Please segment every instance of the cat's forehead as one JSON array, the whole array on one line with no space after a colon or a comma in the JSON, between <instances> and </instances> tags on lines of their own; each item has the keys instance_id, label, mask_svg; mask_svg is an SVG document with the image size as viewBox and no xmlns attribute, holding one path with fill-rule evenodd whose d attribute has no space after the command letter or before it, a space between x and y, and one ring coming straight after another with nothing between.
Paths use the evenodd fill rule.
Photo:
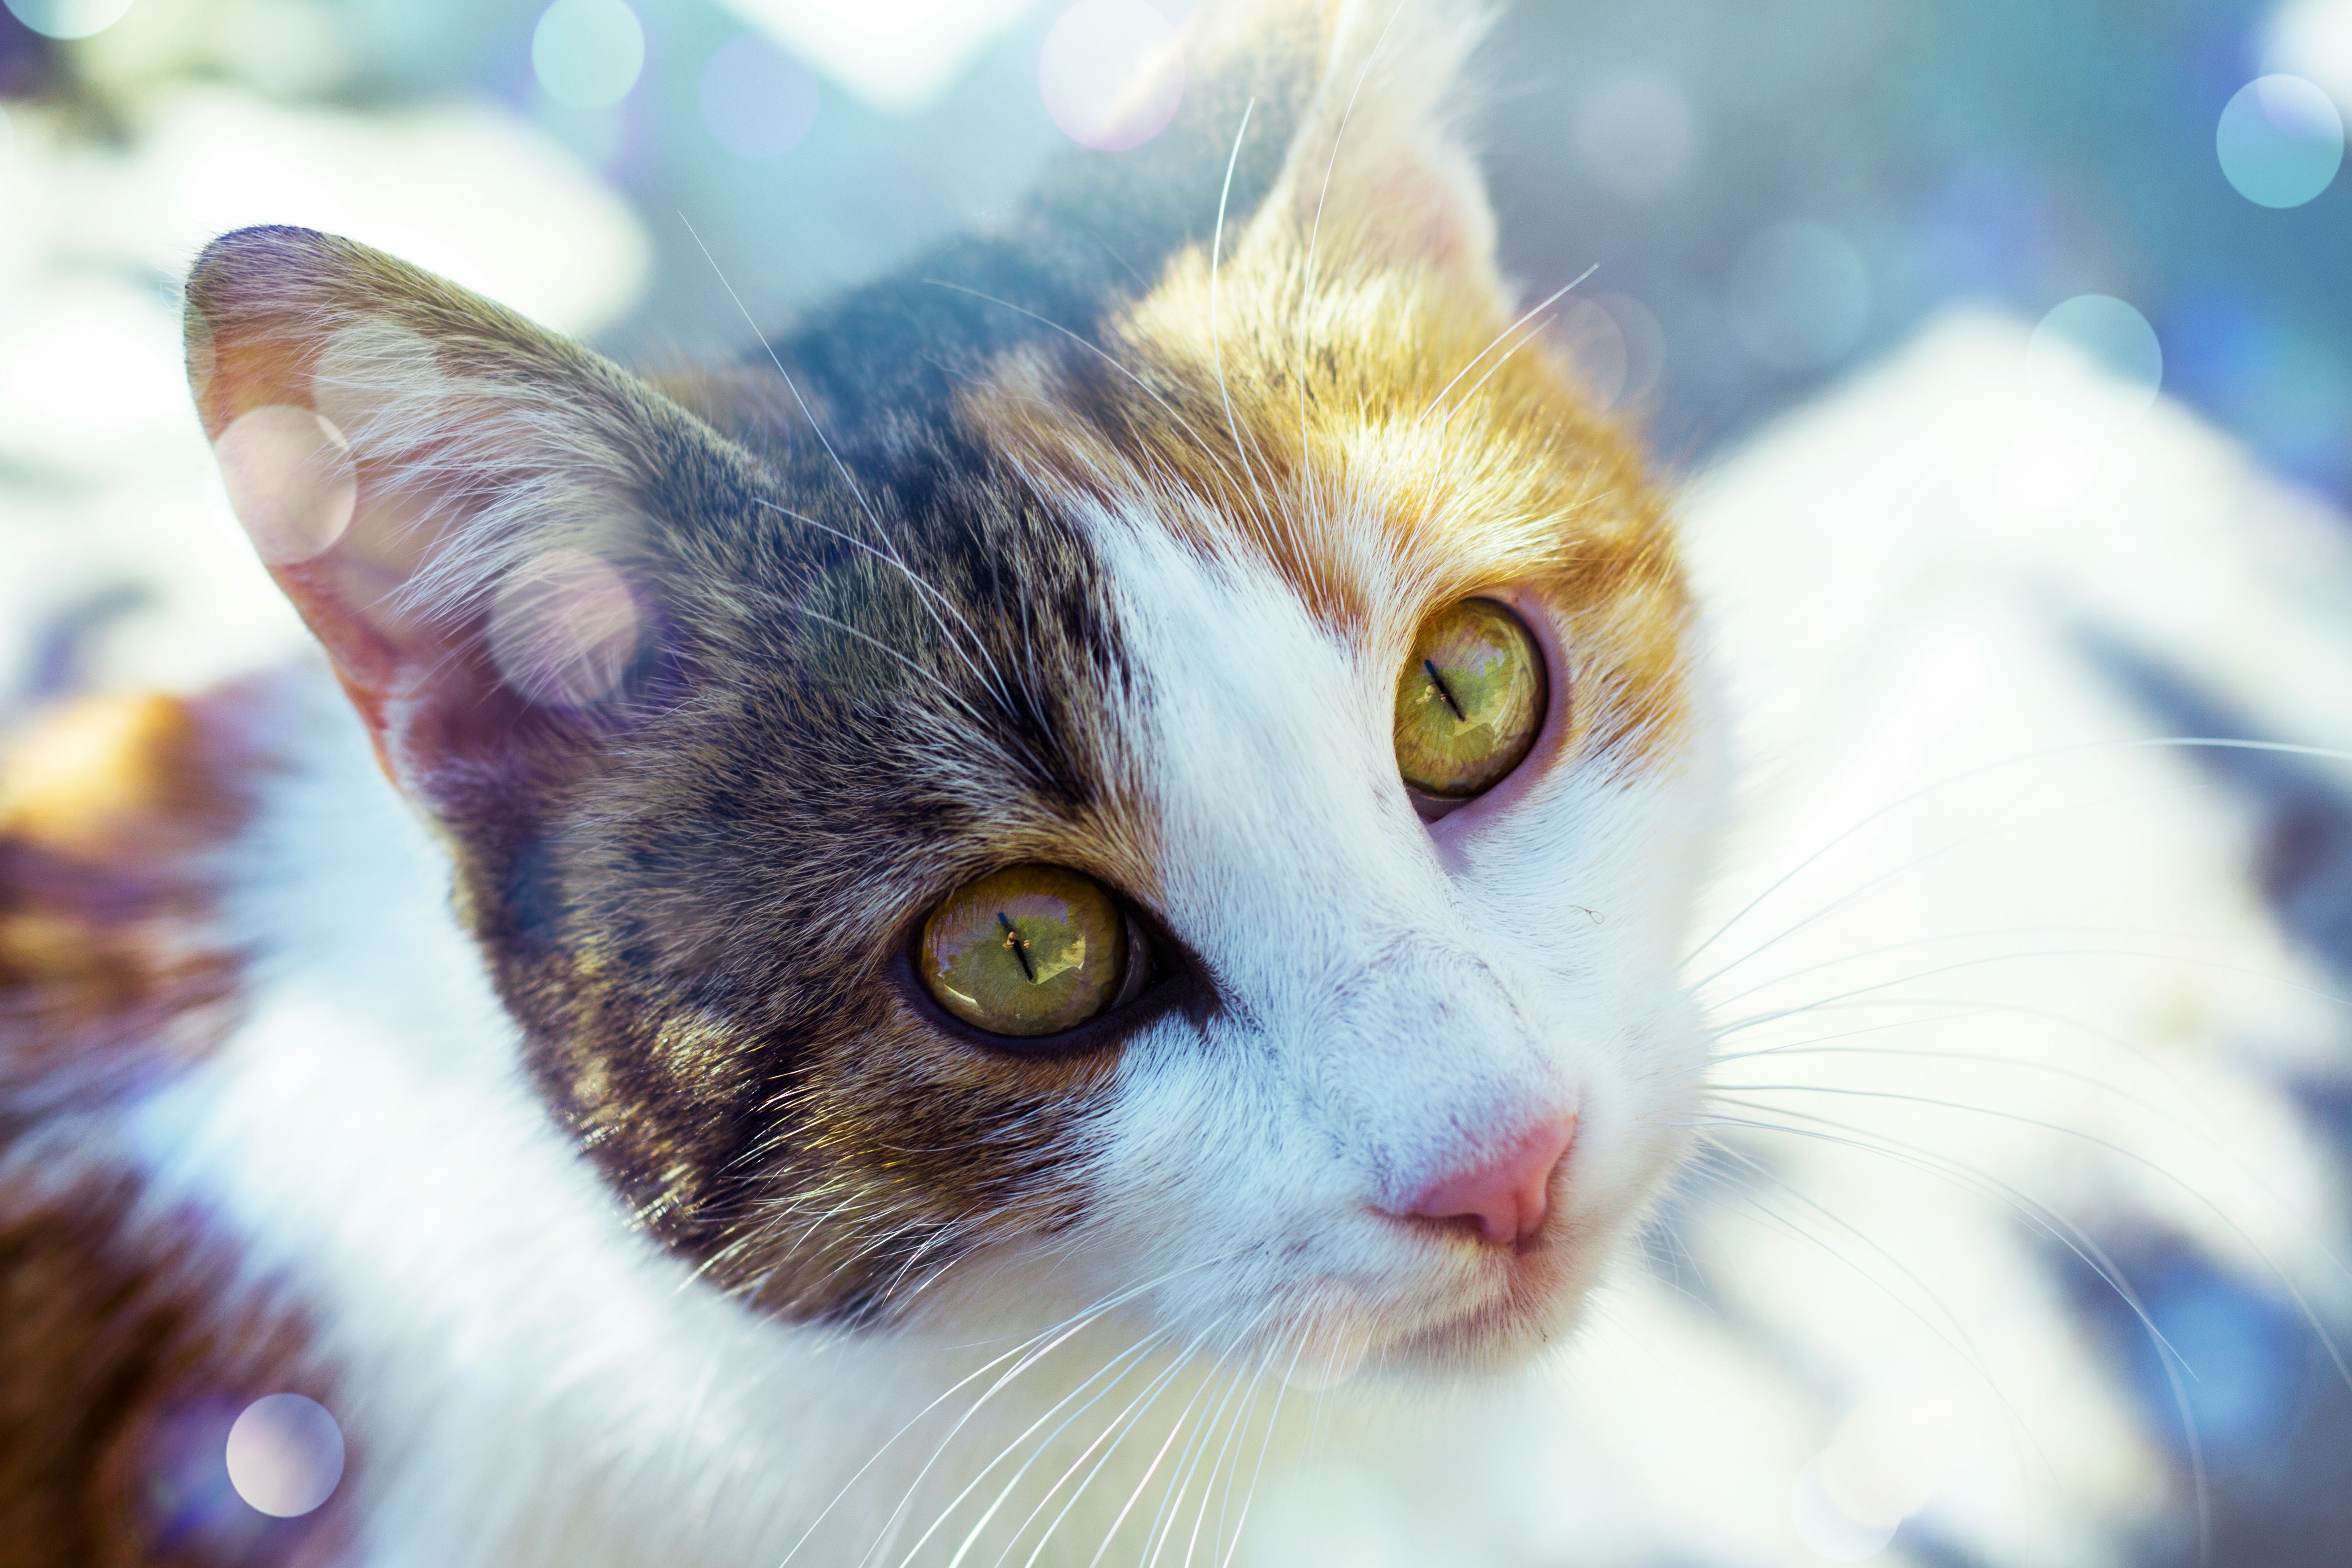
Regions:
<instances>
[{"instance_id":1,"label":"cat's forehead","mask_svg":"<svg viewBox=\"0 0 2352 1568\"><path fill-rule=\"evenodd\" d=\"M1449 604L1477 594L1518 593L1557 625L1584 693L1577 719L1594 744L1664 756L1675 748L1688 613L1664 506L1620 428L1589 408L1565 363L1492 298L1412 272L1304 279L1293 257L1276 249L1244 254L1220 270L1198 254L1181 259L1158 287L1107 322L1102 346L1046 341L1006 357L962 396L958 416L998 464L1079 535L1109 580L1105 606L1155 647L1145 662L1159 678L1232 654L1263 658L1276 683L1344 666L1384 713L1395 663L1422 621ZM1278 645L1309 624L1321 631L1318 654L1277 652Z\"/></svg>"}]
</instances>

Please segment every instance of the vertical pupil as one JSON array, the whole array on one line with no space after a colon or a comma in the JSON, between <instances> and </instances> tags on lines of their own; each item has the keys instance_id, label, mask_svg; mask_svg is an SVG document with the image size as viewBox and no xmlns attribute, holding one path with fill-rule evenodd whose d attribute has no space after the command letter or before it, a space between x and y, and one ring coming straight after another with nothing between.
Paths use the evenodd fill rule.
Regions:
<instances>
[{"instance_id":1,"label":"vertical pupil","mask_svg":"<svg viewBox=\"0 0 2352 1568\"><path fill-rule=\"evenodd\" d=\"M1080 873L1050 865L1019 865L973 879L941 901L925 921L915 959L924 985L948 1013L989 1033L1014 1037L1039 1037L1074 1027L1111 1006L1126 973L1122 915L1103 887Z\"/></svg>"},{"instance_id":2,"label":"vertical pupil","mask_svg":"<svg viewBox=\"0 0 2352 1568\"><path fill-rule=\"evenodd\" d=\"M1015 956L1026 980L1034 984L1037 977L1028 950L1028 944L1008 914L1000 910L995 918L1005 933L1005 945Z\"/></svg>"},{"instance_id":3,"label":"vertical pupil","mask_svg":"<svg viewBox=\"0 0 2352 1568\"><path fill-rule=\"evenodd\" d=\"M1467 715L1447 684L1433 659L1424 658L1423 662L1433 686L1458 722L1467 723Z\"/></svg>"},{"instance_id":4,"label":"vertical pupil","mask_svg":"<svg viewBox=\"0 0 2352 1568\"><path fill-rule=\"evenodd\" d=\"M1528 753L1543 721L1547 693L1540 651L1524 623L1508 607L1475 597L1456 603L1424 624L1410 658L1398 673L1394 736L1400 773L1409 787L1433 797L1461 801L1482 793L1513 769Z\"/></svg>"}]
</instances>

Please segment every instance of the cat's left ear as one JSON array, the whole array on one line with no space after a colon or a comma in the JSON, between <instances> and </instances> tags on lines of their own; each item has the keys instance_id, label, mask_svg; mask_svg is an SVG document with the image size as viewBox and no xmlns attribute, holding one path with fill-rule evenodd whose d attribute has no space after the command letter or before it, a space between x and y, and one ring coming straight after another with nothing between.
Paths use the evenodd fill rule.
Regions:
<instances>
[{"instance_id":1,"label":"cat's left ear","mask_svg":"<svg viewBox=\"0 0 2352 1568\"><path fill-rule=\"evenodd\" d=\"M190 384L236 511L267 566L325 647L396 784L446 819L468 809L454 797L527 768L550 765L625 702L658 647L664 590L662 519L730 488L750 489L749 460L686 413L608 361L431 275L348 239L296 228L254 228L222 237L202 255L186 286Z\"/></svg>"},{"instance_id":2,"label":"cat's left ear","mask_svg":"<svg viewBox=\"0 0 2352 1568\"><path fill-rule=\"evenodd\" d=\"M1451 285L1503 289L1495 263L1496 222L1463 121L1464 77L1468 61L1491 24L1486 8L1454 0L1324 0L1318 6L1324 50L1312 97L1300 115L1278 179L1253 222L1253 230L1302 247L1311 239L1317 258L1328 266L1429 267L1444 274Z\"/></svg>"}]
</instances>

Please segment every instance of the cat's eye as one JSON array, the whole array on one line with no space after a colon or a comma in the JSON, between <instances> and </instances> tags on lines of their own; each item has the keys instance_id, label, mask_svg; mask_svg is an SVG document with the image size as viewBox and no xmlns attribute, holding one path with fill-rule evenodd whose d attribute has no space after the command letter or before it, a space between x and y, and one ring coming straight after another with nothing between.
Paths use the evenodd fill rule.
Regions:
<instances>
[{"instance_id":1,"label":"cat's eye","mask_svg":"<svg viewBox=\"0 0 2352 1568\"><path fill-rule=\"evenodd\" d=\"M1112 896L1097 881L1069 868L1024 864L992 872L962 886L934 909L922 928L916 957L917 974L930 995L950 1015L988 1034L1025 1038L1058 1034L1091 1020L1135 994L1149 966L1141 932Z\"/></svg>"},{"instance_id":2,"label":"cat's eye","mask_svg":"<svg viewBox=\"0 0 2352 1568\"><path fill-rule=\"evenodd\" d=\"M1483 794L1508 774L1529 752L1544 721L1549 691L1542 654L1528 626L1507 608L1491 600L1471 598L1455 604L1424 622L1397 681L1393 741L1400 772L1410 791L1440 810Z\"/></svg>"}]
</instances>

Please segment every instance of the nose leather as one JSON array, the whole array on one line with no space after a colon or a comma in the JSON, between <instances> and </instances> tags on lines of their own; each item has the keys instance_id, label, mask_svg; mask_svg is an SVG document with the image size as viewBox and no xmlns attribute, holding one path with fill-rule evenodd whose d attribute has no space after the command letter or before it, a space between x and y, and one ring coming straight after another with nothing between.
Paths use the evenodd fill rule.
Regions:
<instances>
[{"instance_id":1,"label":"nose leather","mask_svg":"<svg viewBox=\"0 0 2352 1568\"><path fill-rule=\"evenodd\" d=\"M1446 1175L1429 1184L1403 1211L1408 1216L1438 1221L1469 1220L1485 1241L1500 1245L1521 1245L1537 1234L1548 1211L1552 1180L1574 1138L1575 1123L1572 1118L1542 1125L1520 1136L1497 1154L1474 1167Z\"/></svg>"}]
</instances>

